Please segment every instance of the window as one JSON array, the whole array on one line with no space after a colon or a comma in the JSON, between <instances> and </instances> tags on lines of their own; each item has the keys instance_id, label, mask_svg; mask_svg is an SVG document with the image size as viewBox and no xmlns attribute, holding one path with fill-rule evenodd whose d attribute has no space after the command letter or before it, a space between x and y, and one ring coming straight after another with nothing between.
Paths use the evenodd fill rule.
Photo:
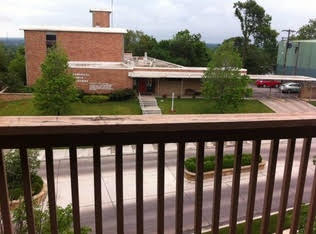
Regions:
<instances>
[{"instance_id":1,"label":"window","mask_svg":"<svg viewBox=\"0 0 316 234\"><path fill-rule=\"evenodd\" d=\"M46 36L46 45L47 49L54 47L56 44L56 34L52 33L47 33Z\"/></svg>"}]
</instances>

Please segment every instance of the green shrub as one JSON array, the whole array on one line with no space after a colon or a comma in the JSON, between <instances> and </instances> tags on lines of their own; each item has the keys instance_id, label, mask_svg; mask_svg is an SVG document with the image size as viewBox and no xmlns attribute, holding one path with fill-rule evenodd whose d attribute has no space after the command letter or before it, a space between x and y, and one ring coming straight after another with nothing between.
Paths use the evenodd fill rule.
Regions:
<instances>
[{"instance_id":1,"label":"green shrub","mask_svg":"<svg viewBox=\"0 0 316 234\"><path fill-rule=\"evenodd\" d=\"M206 156L204 159L204 167L203 172L212 171L215 169L215 156L213 155L209 156ZM233 168L234 166L235 155L229 154L228 155L224 155L223 160L223 167L224 169L229 168ZM191 157L185 160L185 167L188 171L193 172L197 171L196 170L196 159L195 157ZM243 166L250 165L252 156L251 154L243 154L242 157L241 165ZM259 158L259 164L262 160L262 158L260 155Z\"/></svg>"},{"instance_id":2,"label":"green shrub","mask_svg":"<svg viewBox=\"0 0 316 234\"><path fill-rule=\"evenodd\" d=\"M19 152L18 150L12 150L4 155L4 159L7 177L8 188L9 192L9 196L11 200L16 200L23 196L23 184L22 171ZM42 179L37 175L40 165L40 161L38 158L39 154L38 150L27 150L28 158L29 168L32 185L33 195L41 191L43 184Z\"/></svg>"},{"instance_id":3,"label":"green shrub","mask_svg":"<svg viewBox=\"0 0 316 234\"><path fill-rule=\"evenodd\" d=\"M85 95L85 91L84 90L79 88L78 91L78 97L81 101L82 99Z\"/></svg>"},{"instance_id":4,"label":"green shrub","mask_svg":"<svg viewBox=\"0 0 316 234\"><path fill-rule=\"evenodd\" d=\"M37 204L33 201L33 209L36 233L47 234L51 234L50 223L50 218L49 211L48 207L44 204ZM59 206L56 207L57 224L58 226L58 232L62 234L74 234L73 225L73 216L71 203L64 208ZM15 228L15 233L24 234L28 233L27 224L27 218L25 205L23 201L18 208L13 211L12 220L14 224ZM92 232L91 228L87 226L82 226L80 230L80 234L87 234Z\"/></svg>"},{"instance_id":5,"label":"green shrub","mask_svg":"<svg viewBox=\"0 0 316 234\"><path fill-rule=\"evenodd\" d=\"M84 95L82 98L82 102L87 103L93 104L96 103L104 103L108 101L109 99L109 97L105 95Z\"/></svg>"},{"instance_id":6,"label":"green shrub","mask_svg":"<svg viewBox=\"0 0 316 234\"><path fill-rule=\"evenodd\" d=\"M24 93L33 93L34 89L32 86L23 86L19 91L19 92Z\"/></svg>"},{"instance_id":7,"label":"green shrub","mask_svg":"<svg viewBox=\"0 0 316 234\"><path fill-rule=\"evenodd\" d=\"M131 98L135 97L135 93L134 90L130 89L123 89L121 90L117 90L113 92L109 95L110 100L113 101L120 101L127 100Z\"/></svg>"}]
</instances>

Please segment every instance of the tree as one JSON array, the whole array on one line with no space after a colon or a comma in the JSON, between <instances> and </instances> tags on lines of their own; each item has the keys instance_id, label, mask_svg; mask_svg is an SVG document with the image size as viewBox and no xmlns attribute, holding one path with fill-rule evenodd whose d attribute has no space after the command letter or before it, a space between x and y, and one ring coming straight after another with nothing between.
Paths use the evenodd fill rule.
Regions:
<instances>
[{"instance_id":1,"label":"tree","mask_svg":"<svg viewBox=\"0 0 316 234\"><path fill-rule=\"evenodd\" d=\"M129 30L125 36L125 40L124 44L125 48L125 52L130 52L137 56L143 56L146 51L149 56L159 59L185 66L207 66L208 62L210 61L210 57L212 53L210 49L206 46L205 42L201 41L201 34L192 34L187 30L181 31L176 34L172 39L168 40L163 40L159 42L153 37L145 34L141 31L131 31Z\"/></svg>"},{"instance_id":2,"label":"tree","mask_svg":"<svg viewBox=\"0 0 316 234\"><path fill-rule=\"evenodd\" d=\"M48 208L44 206L44 204L38 205L40 204L33 204L33 208L35 224L35 234L47 234L51 233L50 226L50 217ZM62 234L70 234L74 233L73 227L73 221L72 206L68 205L64 208L57 206L56 208L57 224L58 228L58 232ZM27 224L27 218L24 201L18 208L14 210L13 215L13 222L15 225L16 232L20 234L28 233ZM82 234L87 234L92 232L91 228L86 226L82 226L80 232Z\"/></svg>"},{"instance_id":3,"label":"tree","mask_svg":"<svg viewBox=\"0 0 316 234\"><path fill-rule=\"evenodd\" d=\"M253 37L255 45L259 47L265 48L271 50L271 49L275 50L277 45L276 38L278 34L276 31L271 29L271 21L272 19L270 15L266 14L264 8L259 5L253 0L248 0L244 2L239 1L234 4L235 11L235 15L239 20L241 24L241 28L243 36L243 49L242 53L243 61L245 62L247 58L249 45L251 41L251 37Z\"/></svg>"},{"instance_id":4,"label":"tree","mask_svg":"<svg viewBox=\"0 0 316 234\"><path fill-rule=\"evenodd\" d=\"M205 73L203 78L202 93L204 97L215 100L217 109L222 113L232 108L237 109L243 102L245 97L250 95L251 91L248 87L249 81L249 77L241 75L239 70L242 64L242 60L240 56L233 47L233 43L225 43L216 50L211 61L207 71Z\"/></svg>"},{"instance_id":5,"label":"tree","mask_svg":"<svg viewBox=\"0 0 316 234\"><path fill-rule=\"evenodd\" d=\"M8 66L8 72L11 73L16 73L17 75L20 79L23 84L26 84L26 76L25 57L25 50L23 46L17 49L16 55L14 59L10 61L9 65Z\"/></svg>"},{"instance_id":6,"label":"tree","mask_svg":"<svg viewBox=\"0 0 316 234\"><path fill-rule=\"evenodd\" d=\"M191 34L188 30L184 30L177 33L170 41L170 51L171 59L176 63L186 66L206 66L210 60L208 50L206 43L201 41L201 34Z\"/></svg>"},{"instance_id":7,"label":"tree","mask_svg":"<svg viewBox=\"0 0 316 234\"><path fill-rule=\"evenodd\" d=\"M316 19L310 19L308 23L309 24L304 25L301 27L299 29L297 33L297 37L294 38L296 39L303 40L307 40L316 39Z\"/></svg>"},{"instance_id":8,"label":"tree","mask_svg":"<svg viewBox=\"0 0 316 234\"><path fill-rule=\"evenodd\" d=\"M34 101L35 106L42 112L48 114L52 114L59 115L64 113L69 110L71 102L76 101L77 94L77 90L75 87L75 79L73 75L68 71L68 59L66 53L59 47L55 48L49 49L48 53L44 62L41 66L41 70L42 74L40 78L36 81L34 93L35 96Z\"/></svg>"},{"instance_id":9,"label":"tree","mask_svg":"<svg viewBox=\"0 0 316 234\"><path fill-rule=\"evenodd\" d=\"M4 46L1 42L0 45L0 73L7 72L8 61L8 57Z\"/></svg>"}]
</instances>

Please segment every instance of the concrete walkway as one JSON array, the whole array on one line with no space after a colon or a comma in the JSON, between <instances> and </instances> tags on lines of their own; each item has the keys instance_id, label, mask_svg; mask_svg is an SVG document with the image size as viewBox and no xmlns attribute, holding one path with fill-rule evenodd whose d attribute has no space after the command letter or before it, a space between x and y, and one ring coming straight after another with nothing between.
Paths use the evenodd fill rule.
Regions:
<instances>
[{"instance_id":1,"label":"concrete walkway","mask_svg":"<svg viewBox=\"0 0 316 234\"><path fill-rule=\"evenodd\" d=\"M283 99L271 97L272 98L259 98L258 100L271 109L277 113L299 113L316 112L316 107L302 100L294 98L289 98Z\"/></svg>"},{"instance_id":2,"label":"concrete walkway","mask_svg":"<svg viewBox=\"0 0 316 234\"><path fill-rule=\"evenodd\" d=\"M160 114L161 114L161 111L154 96L151 96L147 95L141 96L140 93L138 97L141 108L143 115Z\"/></svg>"},{"instance_id":3,"label":"concrete walkway","mask_svg":"<svg viewBox=\"0 0 316 234\"><path fill-rule=\"evenodd\" d=\"M78 150L81 156L78 160L79 188L81 219L82 224L88 225L94 229L94 199L93 176L93 161L90 153L91 149ZM157 152L144 154L144 168L143 172L144 178L144 233L156 233L157 195ZM101 157L102 181L102 200L104 233L116 233L116 203L115 180L115 157L111 156ZM124 190L124 221L125 233L136 233L136 195L135 154L127 154L124 149L123 166ZM176 166L176 151L166 152L165 173L165 233L174 233L175 217ZM58 160L54 160L57 205L64 206L71 203L71 192L69 162L69 158L68 151L64 151L64 157ZM184 228L189 234L192 229L194 224L194 215L195 183L184 180ZM286 146L285 141L281 141L278 158L272 206L272 213L278 209L284 169ZM220 221L221 225L227 224L229 220L229 215L232 180L232 176L223 176L222 185L222 194L220 216ZM203 225L206 229L210 226L212 217L213 179L208 179L204 181L203 210ZM302 141L298 139L295 155L288 205L288 207L293 206L299 167L299 162L301 155ZM238 220L245 219L249 181L249 173L243 173L241 176L241 183L238 214ZM266 182L267 170L267 164L265 169L258 172L258 179L255 210L255 216L261 215L262 211L264 192ZM303 202L309 202L315 167L310 159L308 167ZM264 160L268 160L269 150L270 145L266 142L262 145L261 154ZM187 148L185 157L191 157L196 154L193 148ZM214 148L210 142L205 154L214 154ZM45 163L41 163L40 174L45 178L46 172L45 167ZM244 144L244 153L251 153L251 144ZM225 153L233 153L233 147L225 148ZM314 155L316 151L316 146L312 144L312 150L311 155ZM60 150L53 151L57 155ZM191 146L195 145L191 142Z\"/></svg>"}]
</instances>

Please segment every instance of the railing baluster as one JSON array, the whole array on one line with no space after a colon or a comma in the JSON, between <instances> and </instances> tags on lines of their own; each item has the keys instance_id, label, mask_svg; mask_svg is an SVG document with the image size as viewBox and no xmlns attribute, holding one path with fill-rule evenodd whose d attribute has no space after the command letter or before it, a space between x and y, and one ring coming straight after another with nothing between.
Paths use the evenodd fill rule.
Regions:
<instances>
[{"instance_id":1,"label":"railing baluster","mask_svg":"<svg viewBox=\"0 0 316 234\"><path fill-rule=\"evenodd\" d=\"M297 139L293 138L288 140L287 147L286 155L284 172L283 176L283 180L281 192L280 202L279 211L276 234L282 234L284 225L286 211L288 199L291 177L293 162L294 155L295 151L295 146L296 140Z\"/></svg>"},{"instance_id":2,"label":"railing baluster","mask_svg":"<svg viewBox=\"0 0 316 234\"><path fill-rule=\"evenodd\" d=\"M235 154L234 169L232 187L231 201L230 220L230 234L235 234L236 232L237 217L238 211L238 204L239 196L240 182L241 164L243 141L237 141L235 144L235 151L234 156Z\"/></svg>"},{"instance_id":3,"label":"railing baluster","mask_svg":"<svg viewBox=\"0 0 316 234\"><path fill-rule=\"evenodd\" d=\"M98 234L102 234L102 197L101 178L101 161L100 146L98 145L93 147L93 158L94 178L94 189L95 209L95 232Z\"/></svg>"},{"instance_id":4,"label":"railing baluster","mask_svg":"<svg viewBox=\"0 0 316 234\"><path fill-rule=\"evenodd\" d=\"M165 147L164 143L159 143L158 146L158 158L157 177L157 233L162 234L164 233L164 193L165 173L165 169L164 171L165 165Z\"/></svg>"},{"instance_id":5,"label":"railing baluster","mask_svg":"<svg viewBox=\"0 0 316 234\"><path fill-rule=\"evenodd\" d=\"M27 217L27 219L28 233L35 234L35 223L33 209L32 198L31 179L30 181L29 165L28 160L27 149L23 147L24 148L20 148L20 156L22 172L23 179L24 195L25 205Z\"/></svg>"},{"instance_id":6,"label":"railing baluster","mask_svg":"<svg viewBox=\"0 0 316 234\"><path fill-rule=\"evenodd\" d=\"M259 159L261 144L261 140L257 140L253 141L252 157L251 166L250 177L248 195L248 199L246 215L246 223L245 232L246 234L250 234L252 233L252 229L253 217L255 201L256 190L258 171L258 167Z\"/></svg>"},{"instance_id":7,"label":"railing baluster","mask_svg":"<svg viewBox=\"0 0 316 234\"><path fill-rule=\"evenodd\" d=\"M53 150L50 146L45 148L46 166L47 181L48 189L48 201L49 205L50 221L50 229L51 233L56 234L58 233L58 228L56 210L55 188L54 178L54 165L53 154Z\"/></svg>"},{"instance_id":8,"label":"railing baluster","mask_svg":"<svg viewBox=\"0 0 316 234\"><path fill-rule=\"evenodd\" d=\"M119 234L123 234L124 232L124 215L123 208L124 210L123 203L123 157L122 159L123 154L123 150L122 145L116 145L116 157L115 161L116 171L115 169L116 177L116 198L117 218L117 233Z\"/></svg>"},{"instance_id":9,"label":"railing baluster","mask_svg":"<svg viewBox=\"0 0 316 234\"><path fill-rule=\"evenodd\" d=\"M1 213L3 223L4 233L8 233L9 234L13 233L11 219L10 215L9 198L8 188L4 160L4 159L1 147L0 150L0 189L1 197L0 195Z\"/></svg>"},{"instance_id":10,"label":"railing baluster","mask_svg":"<svg viewBox=\"0 0 316 234\"><path fill-rule=\"evenodd\" d=\"M261 225L261 229L260 233L263 234L267 233L268 231L270 218L270 214L272 201L274 185L275 178L275 174L277 161L279 144L279 139L272 139L271 142L270 150L268 167L267 176L267 180L265 188L264 202L263 207L262 221Z\"/></svg>"},{"instance_id":11,"label":"railing baluster","mask_svg":"<svg viewBox=\"0 0 316 234\"><path fill-rule=\"evenodd\" d=\"M204 159L204 153L205 143L203 142L199 142L197 143L196 164L196 176L195 197L195 207L194 226L195 234L199 234L201 233L202 223L202 213L203 193L203 179Z\"/></svg>"},{"instance_id":12,"label":"railing baluster","mask_svg":"<svg viewBox=\"0 0 316 234\"><path fill-rule=\"evenodd\" d=\"M310 202L310 206L307 221L305 229L305 233L307 234L311 234L313 231L313 226L315 221L316 209L316 169L315 167L314 178L313 184L311 197Z\"/></svg>"},{"instance_id":13,"label":"railing baluster","mask_svg":"<svg viewBox=\"0 0 316 234\"><path fill-rule=\"evenodd\" d=\"M217 142L216 143L216 150L215 154L216 158L214 180L214 184L213 209L212 228L212 232L213 234L217 234L219 231L219 225L220 209L221 191L222 177L223 157L223 153L224 143L223 141L219 141Z\"/></svg>"},{"instance_id":14,"label":"railing baluster","mask_svg":"<svg viewBox=\"0 0 316 234\"><path fill-rule=\"evenodd\" d=\"M76 234L80 234L80 217L79 198L78 177L77 158L77 149L74 145L69 148L70 158L70 162L71 182L72 199L73 213L73 219L74 233Z\"/></svg>"},{"instance_id":15,"label":"railing baluster","mask_svg":"<svg viewBox=\"0 0 316 234\"><path fill-rule=\"evenodd\" d=\"M136 147L136 197L137 217L137 233L139 234L143 234L144 232L144 225L143 218L144 220L143 211L143 144L137 144Z\"/></svg>"},{"instance_id":16,"label":"railing baluster","mask_svg":"<svg viewBox=\"0 0 316 234\"><path fill-rule=\"evenodd\" d=\"M185 142L181 142L177 144L177 159L176 180L176 209L175 216L176 214L175 221L175 233L178 234L182 234L183 232L183 208L184 178L184 168L185 148Z\"/></svg>"},{"instance_id":17,"label":"railing baluster","mask_svg":"<svg viewBox=\"0 0 316 234\"><path fill-rule=\"evenodd\" d=\"M290 234L293 234L297 232L300 213L301 205L303 194L306 176L309 157L312 139L310 138L305 138L303 144L302 154L301 157L299 171L297 182L296 192L295 197L294 208L293 212L292 217L291 227Z\"/></svg>"}]
</instances>

